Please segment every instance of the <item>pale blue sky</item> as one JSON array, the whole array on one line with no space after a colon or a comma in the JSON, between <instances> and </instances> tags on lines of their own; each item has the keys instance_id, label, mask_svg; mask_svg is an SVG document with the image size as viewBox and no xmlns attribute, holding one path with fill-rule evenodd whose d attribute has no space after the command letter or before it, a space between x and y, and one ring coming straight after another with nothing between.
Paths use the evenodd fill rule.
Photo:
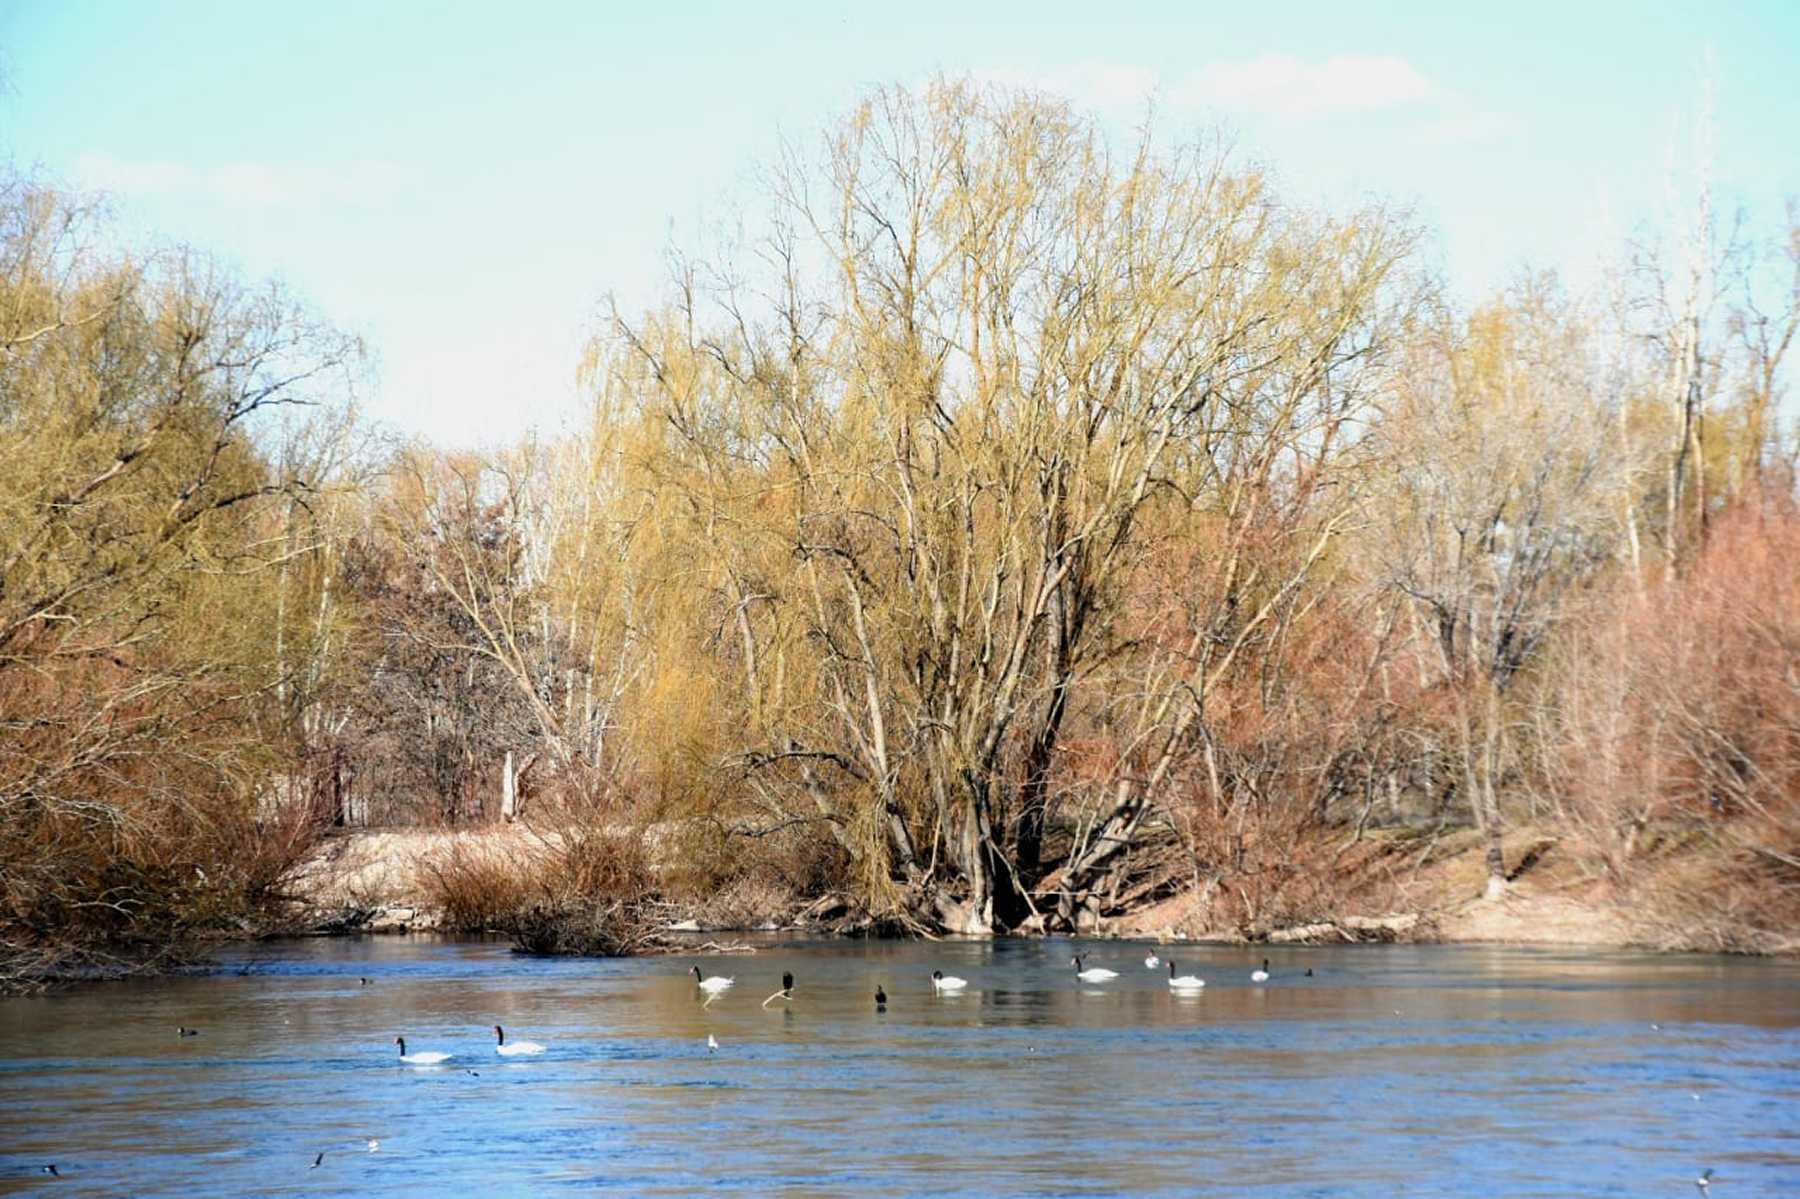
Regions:
<instances>
[{"instance_id":1,"label":"pale blue sky","mask_svg":"<svg viewBox=\"0 0 1800 1199\"><path fill-rule=\"evenodd\" d=\"M664 248L728 211L780 137L813 134L871 84L964 73L1058 89L1110 119L1128 120L1155 86L1166 131L1225 122L1246 154L1272 163L1294 193L1341 203L1373 195L1412 205L1438 236L1435 253L1456 289L1471 295L1501 282L1524 262L1584 271L1636 226L1665 219L1671 150L1690 171L1704 53L1712 54L1715 91L1714 177L1727 204L1747 203L1767 221L1800 186L1800 3L1720 4L1247 4L647 4L614 10L597 4L0 2L0 43L11 93L0 102L0 149L73 186L106 188L126 229L194 242L255 275L277 274L339 323L365 334L380 359L367 410L392 426L458 444L557 426L573 409L575 359L609 289L630 309L655 298Z\"/></svg>"}]
</instances>

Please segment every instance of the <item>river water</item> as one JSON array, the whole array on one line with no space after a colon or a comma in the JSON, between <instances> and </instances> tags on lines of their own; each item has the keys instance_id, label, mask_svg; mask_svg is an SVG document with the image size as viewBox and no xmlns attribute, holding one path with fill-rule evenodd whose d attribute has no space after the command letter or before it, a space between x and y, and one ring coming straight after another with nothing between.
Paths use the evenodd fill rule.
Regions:
<instances>
[{"instance_id":1,"label":"river water","mask_svg":"<svg viewBox=\"0 0 1800 1199\"><path fill-rule=\"evenodd\" d=\"M1800 966L1796 962L1476 947L1271 948L1273 978L1251 982L1264 951L1185 944L1157 948L1209 982L1198 996L1174 995L1139 943L1040 941L762 943L754 955L548 961L513 956L503 944L414 937L293 941L233 951L207 976L99 985L57 995L0 1002L0 1193L203 1195L793 1194L1695 1195L1698 1172L1715 1169L1715 1199L1800 1194ZM499 1059L492 1024L549 1047L542 1057ZM1079 982L1067 962L1074 947L1121 977L1095 986ZM399 1063L394 1036L453 1057L435 1069ZM687 971L694 963L737 984L709 1004ZM933 968L970 980L962 995L934 995ZM762 1004L787 969L798 978L793 1001Z\"/></svg>"}]
</instances>

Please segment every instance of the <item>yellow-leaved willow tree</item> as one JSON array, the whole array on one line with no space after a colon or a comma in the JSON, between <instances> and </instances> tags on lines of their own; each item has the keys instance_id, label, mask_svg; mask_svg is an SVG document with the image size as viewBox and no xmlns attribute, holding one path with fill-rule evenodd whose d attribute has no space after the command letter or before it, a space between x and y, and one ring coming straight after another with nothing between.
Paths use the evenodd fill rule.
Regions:
<instances>
[{"instance_id":1,"label":"yellow-leaved willow tree","mask_svg":"<svg viewBox=\"0 0 1800 1199\"><path fill-rule=\"evenodd\" d=\"M1282 203L1264 176L1200 145L1163 150L1147 135L1123 154L1069 106L1037 96L945 82L874 94L812 154L791 153L773 167L767 234L714 263L681 263L674 303L641 319L616 321L608 376L633 394L619 471L645 498L632 510L658 533L634 546L642 640L711 657L709 737L725 781L774 825L814 826L851 856L876 908L916 924L966 932L1081 924L1161 811L1172 770L1205 736L1211 687L1275 639L1355 501L1356 430L1407 298L1398 269L1412 245L1408 228L1380 210L1332 220ZM1174 559L1202 565L1170 615L1148 627L1135 605ZM1069 769L1072 738L1114 746L1104 768Z\"/></svg>"}]
</instances>

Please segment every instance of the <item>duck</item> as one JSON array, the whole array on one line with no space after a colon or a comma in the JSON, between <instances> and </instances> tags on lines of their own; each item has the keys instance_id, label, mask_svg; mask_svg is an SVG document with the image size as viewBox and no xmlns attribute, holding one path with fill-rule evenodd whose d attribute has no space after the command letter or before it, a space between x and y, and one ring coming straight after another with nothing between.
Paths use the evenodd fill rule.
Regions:
<instances>
[{"instance_id":1,"label":"duck","mask_svg":"<svg viewBox=\"0 0 1800 1199\"><path fill-rule=\"evenodd\" d=\"M939 970L934 970L931 977L935 991L940 993L960 991L967 986L967 980L954 976L946 976Z\"/></svg>"},{"instance_id":2,"label":"duck","mask_svg":"<svg viewBox=\"0 0 1800 1199\"><path fill-rule=\"evenodd\" d=\"M406 1044L403 1036L396 1036L395 1041L399 1048L401 1062L412 1065L434 1065L446 1061L452 1056L448 1053L435 1051L426 1051L408 1055L406 1048Z\"/></svg>"},{"instance_id":3,"label":"duck","mask_svg":"<svg viewBox=\"0 0 1800 1199\"><path fill-rule=\"evenodd\" d=\"M1251 981L1259 983L1268 981L1270 977L1269 968L1269 959L1264 959L1261 968L1251 973Z\"/></svg>"},{"instance_id":4,"label":"duck","mask_svg":"<svg viewBox=\"0 0 1800 1199\"><path fill-rule=\"evenodd\" d=\"M1144 959L1144 965L1146 969L1157 969L1161 964L1161 959L1153 952L1149 952Z\"/></svg>"},{"instance_id":5,"label":"duck","mask_svg":"<svg viewBox=\"0 0 1800 1199\"><path fill-rule=\"evenodd\" d=\"M1175 960L1171 959L1167 962L1169 974L1168 986L1174 990L1197 990L1202 988L1206 985L1203 979L1192 974L1176 976L1177 964Z\"/></svg>"},{"instance_id":6,"label":"duck","mask_svg":"<svg viewBox=\"0 0 1800 1199\"><path fill-rule=\"evenodd\" d=\"M709 995L716 995L733 986L735 978L724 976L714 976L708 977L703 975L699 965L694 965L691 970L700 989Z\"/></svg>"},{"instance_id":7,"label":"duck","mask_svg":"<svg viewBox=\"0 0 1800 1199\"><path fill-rule=\"evenodd\" d=\"M788 1003L792 1001L791 993L794 986L794 977L791 972L783 972L781 988L763 1001L762 1005L765 1009L769 1004L778 998Z\"/></svg>"},{"instance_id":8,"label":"duck","mask_svg":"<svg viewBox=\"0 0 1800 1199\"><path fill-rule=\"evenodd\" d=\"M1083 968L1081 955L1076 955L1071 960L1071 964L1077 972L1077 977L1083 981L1090 982L1102 982L1118 977L1117 972L1103 968Z\"/></svg>"},{"instance_id":9,"label":"duck","mask_svg":"<svg viewBox=\"0 0 1800 1199\"><path fill-rule=\"evenodd\" d=\"M492 1027L497 1037L496 1053L501 1056L525 1056L543 1054L547 1047L534 1041L522 1040L507 1044L502 1026L497 1024Z\"/></svg>"},{"instance_id":10,"label":"duck","mask_svg":"<svg viewBox=\"0 0 1800 1199\"><path fill-rule=\"evenodd\" d=\"M876 1006L878 1012L885 1010L887 1004L888 998L882 986L878 984L874 995Z\"/></svg>"}]
</instances>

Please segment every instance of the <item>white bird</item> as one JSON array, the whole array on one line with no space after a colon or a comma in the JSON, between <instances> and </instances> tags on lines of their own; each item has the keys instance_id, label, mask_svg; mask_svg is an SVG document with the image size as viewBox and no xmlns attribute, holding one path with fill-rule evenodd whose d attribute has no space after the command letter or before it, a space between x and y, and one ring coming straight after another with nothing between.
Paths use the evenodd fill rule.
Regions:
<instances>
[{"instance_id":1,"label":"white bird","mask_svg":"<svg viewBox=\"0 0 1800 1199\"><path fill-rule=\"evenodd\" d=\"M734 977L718 976L707 977L703 975L699 966L695 965L690 969L697 981L699 988L710 996L720 993L734 985Z\"/></svg>"},{"instance_id":2,"label":"white bird","mask_svg":"<svg viewBox=\"0 0 1800 1199\"><path fill-rule=\"evenodd\" d=\"M367 1143L367 1148L368 1152L373 1153L378 1152L380 1147L380 1143L378 1139L369 1139Z\"/></svg>"},{"instance_id":3,"label":"white bird","mask_svg":"<svg viewBox=\"0 0 1800 1199\"><path fill-rule=\"evenodd\" d=\"M1176 976L1177 963L1171 958L1168 963L1169 978L1168 984L1171 989L1180 991L1197 990L1205 987L1205 981L1200 977L1193 975Z\"/></svg>"},{"instance_id":4,"label":"white bird","mask_svg":"<svg viewBox=\"0 0 1800 1199\"><path fill-rule=\"evenodd\" d=\"M1071 965L1076 969L1078 978L1087 982L1102 982L1118 977L1117 972L1103 968L1083 968L1081 955L1077 955L1071 959Z\"/></svg>"},{"instance_id":5,"label":"white bird","mask_svg":"<svg viewBox=\"0 0 1800 1199\"><path fill-rule=\"evenodd\" d=\"M547 1047L534 1041L524 1040L507 1043L502 1025L492 1026L497 1036L496 1053L501 1056L526 1056L543 1054Z\"/></svg>"},{"instance_id":6,"label":"white bird","mask_svg":"<svg viewBox=\"0 0 1800 1199\"><path fill-rule=\"evenodd\" d=\"M1154 952L1149 952L1144 959L1144 966L1148 969L1154 969L1160 966L1161 962L1159 958Z\"/></svg>"},{"instance_id":7,"label":"white bird","mask_svg":"<svg viewBox=\"0 0 1800 1199\"><path fill-rule=\"evenodd\" d=\"M945 976L940 970L933 970L932 981L935 991L940 993L960 991L967 986L967 981L959 977L951 976Z\"/></svg>"},{"instance_id":8,"label":"white bird","mask_svg":"<svg viewBox=\"0 0 1800 1199\"><path fill-rule=\"evenodd\" d=\"M395 1041L399 1048L401 1062L412 1065L433 1065L441 1063L450 1059L451 1054L437 1051L427 1051L411 1054L407 1053L404 1037L396 1036Z\"/></svg>"},{"instance_id":9,"label":"white bird","mask_svg":"<svg viewBox=\"0 0 1800 1199\"><path fill-rule=\"evenodd\" d=\"M1259 983L1268 981L1270 977L1268 968L1269 964L1268 959L1264 959L1261 969L1256 970L1251 973L1251 981Z\"/></svg>"},{"instance_id":10,"label":"white bird","mask_svg":"<svg viewBox=\"0 0 1800 1199\"><path fill-rule=\"evenodd\" d=\"M719 1046L714 1035L709 1033L707 1037L707 1046L709 1053L717 1052Z\"/></svg>"}]
</instances>

